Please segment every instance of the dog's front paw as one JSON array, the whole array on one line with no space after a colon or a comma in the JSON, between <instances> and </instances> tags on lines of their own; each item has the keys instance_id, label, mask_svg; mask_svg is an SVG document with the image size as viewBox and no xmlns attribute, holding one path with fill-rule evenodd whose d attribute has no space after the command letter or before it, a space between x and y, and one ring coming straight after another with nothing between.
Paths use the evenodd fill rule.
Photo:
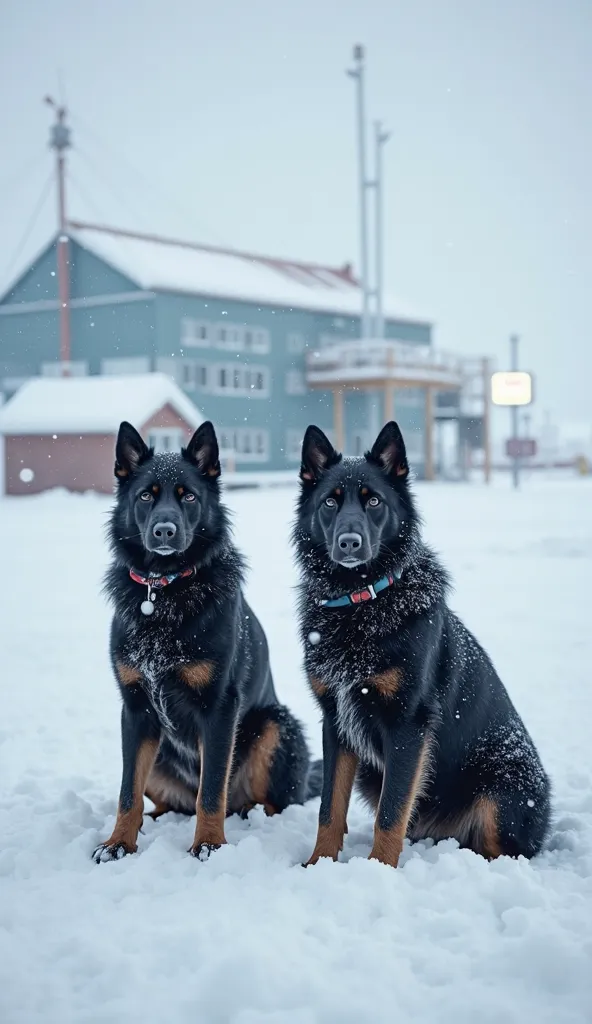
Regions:
<instances>
[{"instance_id":1,"label":"dog's front paw","mask_svg":"<svg viewBox=\"0 0 592 1024\"><path fill-rule=\"evenodd\" d=\"M114 844L106 843L101 844L92 852L92 859L96 864L113 860L118 860L127 855L137 851L123 842L113 843Z\"/></svg>"},{"instance_id":2,"label":"dog's front paw","mask_svg":"<svg viewBox=\"0 0 592 1024\"><path fill-rule=\"evenodd\" d=\"M322 852L314 851L308 861L301 864L305 868L316 865L321 859L329 859L335 862L338 862L338 853Z\"/></svg>"},{"instance_id":3,"label":"dog's front paw","mask_svg":"<svg viewBox=\"0 0 592 1024\"><path fill-rule=\"evenodd\" d=\"M220 849L223 844L219 843L217 844L207 843L203 842L193 846L188 851L192 856L201 861L207 861L213 851Z\"/></svg>"}]
</instances>

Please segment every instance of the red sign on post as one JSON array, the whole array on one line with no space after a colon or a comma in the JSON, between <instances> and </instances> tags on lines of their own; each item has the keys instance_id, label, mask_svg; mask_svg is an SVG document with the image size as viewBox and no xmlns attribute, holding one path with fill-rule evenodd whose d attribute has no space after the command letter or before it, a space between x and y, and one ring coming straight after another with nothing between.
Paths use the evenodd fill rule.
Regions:
<instances>
[{"instance_id":1,"label":"red sign on post","mask_svg":"<svg viewBox=\"0 0 592 1024\"><path fill-rule=\"evenodd\" d=\"M531 458L535 456L537 452L537 443L535 439L521 438L511 438L506 441L506 455L510 458L517 459Z\"/></svg>"}]
</instances>

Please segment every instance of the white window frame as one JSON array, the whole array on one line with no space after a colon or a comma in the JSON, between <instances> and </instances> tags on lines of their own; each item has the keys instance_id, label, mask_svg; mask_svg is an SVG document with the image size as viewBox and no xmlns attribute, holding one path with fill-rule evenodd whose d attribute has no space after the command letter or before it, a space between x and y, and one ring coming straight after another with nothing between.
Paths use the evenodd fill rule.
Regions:
<instances>
[{"instance_id":1,"label":"white window frame","mask_svg":"<svg viewBox=\"0 0 592 1024\"><path fill-rule=\"evenodd\" d=\"M289 354L295 355L299 355L303 353L306 346L306 339L300 332L289 332L286 337L286 349Z\"/></svg>"},{"instance_id":2,"label":"white window frame","mask_svg":"<svg viewBox=\"0 0 592 1024\"><path fill-rule=\"evenodd\" d=\"M243 350L245 346L244 337L244 328L240 325L224 321L216 323L213 328L213 332L214 344L217 349L238 352Z\"/></svg>"},{"instance_id":3,"label":"white window frame","mask_svg":"<svg viewBox=\"0 0 592 1024\"><path fill-rule=\"evenodd\" d=\"M181 386L188 391L208 392L210 381L210 364L188 359L181 360L180 373L181 371Z\"/></svg>"},{"instance_id":4,"label":"white window frame","mask_svg":"<svg viewBox=\"0 0 592 1024\"><path fill-rule=\"evenodd\" d=\"M271 339L269 330L265 328L261 328L245 326L244 331L244 347L246 351L260 355L269 354L271 347Z\"/></svg>"},{"instance_id":5,"label":"white window frame","mask_svg":"<svg viewBox=\"0 0 592 1024\"><path fill-rule=\"evenodd\" d=\"M206 348L211 346L212 332L212 324L208 321L186 317L181 320L181 347L186 348L191 347Z\"/></svg>"},{"instance_id":6,"label":"white window frame","mask_svg":"<svg viewBox=\"0 0 592 1024\"><path fill-rule=\"evenodd\" d=\"M255 364L233 363L216 363L211 366L210 389L211 393L226 397L269 398L271 389L271 372L268 366Z\"/></svg>"},{"instance_id":7,"label":"white window frame","mask_svg":"<svg viewBox=\"0 0 592 1024\"><path fill-rule=\"evenodd\" d=\"M286 394L294 396L304 395L307 391L304 371L297 369L288 369L285 373L285 388Z\"/></svg>"},{"instance_id":8,"label":"white window frame","mask_svg":"<svg viewBox=\"0 0 592 1024\"><path fill-rule=\"evenodd\" d=\"M185 433L181 428L175 427L154 427L149 429L148 434L148 446L154 448L155 452L179 452L186 441Z\"/></svg>"},{"instance_id":9,"label":"white window frame","mask_svg":"<svg viewBox=\"0 0 592 1024\"><path fill-rule=\"evenodd\" d=\"M224 450L233 452L236 463L261 463L268 462L270 457L269 431L263 428L251 427L219 427L217 431L220 444Z\"/></svg>"}]
</instances>

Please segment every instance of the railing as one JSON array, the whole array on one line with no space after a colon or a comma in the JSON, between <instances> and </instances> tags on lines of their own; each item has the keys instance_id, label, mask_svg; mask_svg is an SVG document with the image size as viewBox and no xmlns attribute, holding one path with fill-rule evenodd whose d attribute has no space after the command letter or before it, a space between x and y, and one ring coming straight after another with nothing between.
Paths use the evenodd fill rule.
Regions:
<instances>
[{"instance_id":1,"label":"railing","mask_svg":"<svg viewBox=\"0 0 592 1024\"><path fill-rule=\"evenodd\" d=\"M395 341L371 340L366 341L342 342L309 352L306 358L307 382L312 385L332 384L387 380L395 382L439 385L443 387L461 387L463 379L462 364L460 358L441 352L436 352L428 346L411 345Z\"/></svg>"}]
</instances>

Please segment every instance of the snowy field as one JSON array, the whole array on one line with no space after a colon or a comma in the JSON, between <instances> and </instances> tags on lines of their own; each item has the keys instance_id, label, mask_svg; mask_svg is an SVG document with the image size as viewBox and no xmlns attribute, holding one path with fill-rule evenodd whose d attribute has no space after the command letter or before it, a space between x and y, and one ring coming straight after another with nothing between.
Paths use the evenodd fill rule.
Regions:
<instances>
[{"instance_id":1,"label":"snowy field","mask_svg":"<svg viewBox=\"0 0 592 1024\"><path fill-rule=\"evenodd\" d=\"M227 822L228 845L203 864L188 856L194 821L173 815L145 824L138 855L96 867L90 853L113 826L120 775L118 699L107 658L108 611L99 589L106 558L102 527L109 502L96 496L73 497L61 493L0 501L3 542L0 768L0 1019L7 1024L127 1021L145 1024L408 1024L535 1024L581 1024L592 1019L592 642L590 594L592 571L592 482L570 479L531 482L517 495L501 483L490 491L480 486L441 485L417 487L429 536L455 577L454 606L488 649L543 755L555 789L555 823L548 851L534 861L486 861L449 841L406 846L398 871L368 860L373 823L364 806L353 804L342 862L300 867L313 848L318 801L267 820L258 808L245 823L234 817ZM318 716L305 687L294 625L294 572L287 538L295 491L288 489L231 493L238 541L250 559L249 596L268 633L278 693L305 720L313 749L320 751Z\"/></svg>"}]
</instances>

